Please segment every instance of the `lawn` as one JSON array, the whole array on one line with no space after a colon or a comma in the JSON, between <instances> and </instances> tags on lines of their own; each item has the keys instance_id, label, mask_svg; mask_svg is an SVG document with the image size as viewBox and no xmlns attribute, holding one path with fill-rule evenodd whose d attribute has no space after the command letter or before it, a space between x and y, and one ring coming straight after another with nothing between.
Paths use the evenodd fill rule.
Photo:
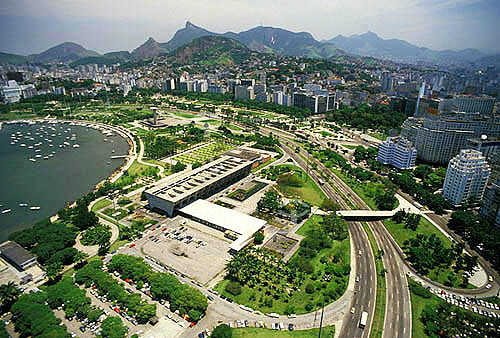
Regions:
<instances>
[{"instance_id":1,"label":"lawn","mask_svg":"<svg viewBox=\"0 0 500 338\"><path fill-rule=\"evenodd\" d=\"M176 160L186 164L192 164L197 162L204 163L213 158L225 152L235 148L235 145L221 142L217 142L211 143L193 150L174 157L174 160Z\"/></svg>"},{"instance_id":2,"label":"lawn","mask_svg":"<svg viewBox=\"0 0 500 338\"><path fill-rule=\"evenodd\" d=\"M390 219L383 220L384 224L400 247L402 248L404 241L417 236L417 234L428 235L434 234L442 241L444 248L451 248L452 244L450 240L440 231L426 219L422 217L416 231L409 229L405 229L403 224L396 223ZM448 275L453 272L450 266L445 269L441 268L430 271L426 276L439 283L444 284L448 279ZM463 280L462 271L455 275L457 276L456 280L453 286L459 288ZM473 285L469 284L467 288L475 288Z\"/></svg>"},{"instance_id":3,"label":"lawn","mask_svg":"<svg viewBox=\"0 0 500 338\"><path fill-rule=\"evenodd\" d=\"M219 125L221 122L217 120L213 119L209 119L207 120L203 120L199 122L203 124L205 124L206 123L210 125Z\"/></svg>"},{"instance_id":4,"label":"lawn","mask_svg":"<svg viewBox=\"0 0 500 338\"><path fill-rule=\"evenodd\" d=\"M121 208L117 208L117 209L110 208L103 211L103 214L108 215L106 216L111 217L118 221L122 219L128 215L128 212L125 210ZM115 214L116 213L120 213L115 216L111 216Z\"/></svg>"},{"instance_id":5,"label":"lawn","mask_svg":"<svg viewBox=\"0 0 500 338\"><path fill-rule=\"evenodd\" d=\"M348 149L354 150L358 147L354 145L342 144L342 146Z\"/></svg>"},{"instance_id":6,"label":"lawn","mask_svg":"<svg viewBox=\"0 0 500 338\"><path fill-rule=\"evenodd\" d=\"M300 199L313 205L320 206L326 198L325 194L323 192L315 182L300 168L296 166L292 165L280 165L276 167L290 167L294 171L293 175L303 181L302 187L297 187L293 186L278 184L277 186L279 191L284 194L288 198L295 198Z\"/></svg>"},{"instance_id":7,"label":"lawn","mask_svg":"<svg viewBox=\"0 0 500 338\"><path fill-rule=\"evenodd\" d=\"M196 117L197 117L196 115L185 113L175 112L174 111L170 112L170 113L175 115L181 117L189 119Z\"/></svg>"},{"instance_id":8,"label":"lawn","mask_svg":"<svg viewBox=\"0 0 500 338\"><path fill-rule=\"evenodd\" d=\"M36 114L28 113L7 113L3 114L0 114L0 121L11 120L23 119L27 119L36 118L37 116Z\"/></svg>"},{"instance_id":9,"label":"lawn","mask_svg":"<svg viewBox=\"0 0 500 338\"><path fill-rule=\"evenodd\" d=\"M111 201L107 199L102 199L93 205L92 210L94 212L96 212L112 204L112 201Z\"/></svg>"},{"instance_id":10,"label":"lawn","mask_svg":"<svg viewBox=\"0 0 500 338\"><path fill-rule=\"evenodd\" d=\"M227 128L234 131L243 131L243 129L238 126L232 124L228 124L230 125L227 125Z\"/></svg>"},{"instance_id":11,"label":"lawn","mask_svg":"<svg viewBox=\"0 0 500 338\"><path fill-rule=\"evenodd\" d=\"M130 176L134 175L139 174L143 171L149 168L151 168L151 166L141 164L135 160L131 166L128 170L127 170Z\"/></svg>"},{"instance_id":12,"label":"lawn","mask_svg":"<svg viewBox=\"0 0 500 338\"><path fill-rule=\"evenodd\" d=\"M384 267L382 259L376 259L375 260L377 279L377 284L376 301L373 320L370 337L378 338L382 337L383 328L384 324L385 310L386 300L386 288L385 273L382 273ZM376 257L377 257L379 249L376 241L373 234L366 223L361 223L364 229L368 236L374 257ZM421 337L419 336L412 336L415 337Z\"/></svg>"},{"instance_id":13,"label":"lawn","mask_svg":"<svg viewBox=\"0 0 500 338\"><path fill-rule=\"evenodd\" d=\"M238 329L232 329L232 337L235 338L314 338L318 337L319 333L319 328L317 328L306 330L284 331L275 330L262 328L240 328ZM333 338L335 334L335 327L333 326L323 327L321 337L326 338Z\"/></svg>"}]
</instances>

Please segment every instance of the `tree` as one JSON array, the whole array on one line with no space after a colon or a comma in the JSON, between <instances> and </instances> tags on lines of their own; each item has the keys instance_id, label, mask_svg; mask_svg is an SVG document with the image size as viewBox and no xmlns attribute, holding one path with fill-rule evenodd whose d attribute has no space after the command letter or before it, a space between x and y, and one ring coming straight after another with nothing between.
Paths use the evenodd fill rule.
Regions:
<instances>
[{"instance_id":1,"label":"tree","mask_svg":"<svg viewBox=\"0 0 500 338\"><path fill-rule=\"evenodd\" d=\"M183 163L179 161L177 161L177 163L173 166L172 167L172 172L175 173L183 171L185 168L186 170L186 165Z\"/></svg>"},{"instance_id":2,"label":"tree","mask_svg":"<svg viewBox=\"0 0 500 338\"><path fill-rule=\"evenodd\" d=\"M256 232L254 235L254 244L258 245L262 244L264 239L264 235L260 232Z\"/></svg>"},{"instance_id":3,"label":"tree","mask_svg":"<svg viewBox=\"0 0 500 338\"><path fill-rule=\"evenodd\" d=\"M109 316L102 322L101 326L102 330L101 335L104 338L121 338L125 337L128 331L127 328L119 317Z\"/></svg>"},{"instance_id":4,"label":"tree","mask_svg":"<svg viewBox=\"0 0 500 338\"><path fill-rule=\"evenodd\" d=\"M63 267L61 263L57 262L58 263L54 263L48 266L47 267L46 271L46 275L49 280L54 281L58 276L61 271L62 271Z\"/></svg>"},{"instance_id":5,"label":"tree","mask_svg":"<svg viewBox=\"0 0 500 338\"><path fill-rule=\"evenodd\" d=\"M225 324L220 324L222 325L218 325L214 330L211 336L213 338L232 338L232 331L229 326Z\"/></svg>"},{"instance_id":6,"label":"tree","mask_svg":"<svg viewBox=\"0 0 500 338\"><path fill-rule=\"evenodd\" d=\"M261 198L258 202L257 205L257 210L262 211L271 211L271 212L279 210L281 206L281 198L275 191L271 190L268 190Z\"/></svg>"},{"instance_id":7,"label":"tree","mask_svg":"<svg viewBox=\"0 0 500 338\"><path fill-rule=\"evenodd\" d=\"M0 313L4 313L9 311L11 306L16 302L18 298L21 294L21 292L17 287L13 281L10 281L6 284L4 284L0 285Z\"/></svg>"}]
</instances>

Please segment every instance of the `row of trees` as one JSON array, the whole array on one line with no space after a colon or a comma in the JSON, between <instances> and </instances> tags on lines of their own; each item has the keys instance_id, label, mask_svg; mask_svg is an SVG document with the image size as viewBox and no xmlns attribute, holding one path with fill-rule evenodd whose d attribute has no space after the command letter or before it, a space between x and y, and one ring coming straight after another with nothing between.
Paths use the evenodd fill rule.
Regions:
<instances>
[{"instance_id":1,"label":"row of trees","mask_svg":"<svg viewBox=\"0 0 500 338\"><path fill-rule=\"evenodd\" d=\"M151 288L151 294L154 299L159 300L165 300L170 302L170 309L173 311L179 310L182 315L187 314L191 320L198 321L205 313L208 305L206 297L196 289L184 284L180 283L174 275L167 273L154 273L149 265L144 262L143 258L128 255L119 254L114 255L108 266L109 272L117 271L123 279L129 279L138 283L148 283Z\"/></svg>"},{"instance_id":2,"label":"row of trees","mask_svg":"<svg viewBox=\"0 0 500 338\"><path fill-rule=\"evenodd\" d=\"M424 187L425 186L421 183L416 182L412 172L405 171L401 173L389 173L389 179L395 184L404 192L412 196L420 203L427 206L432 210L438 214L444 213L445 209L449 209L453 206L439 194L435 194Z\"/></svg>"},{"instance_id":3,"label":"row of trees","mask_svg":"<svg viewBox=\"0 0 500 338\"><path fill-rule=\"evenodd\" d=\"M115 280L106 272L102 270L103 265L102 261L92 261L75 273L75 282L79 284L83 284L87 287L94 285L101 295L106 295L107 299L118 304L122 309L122 311L126 311L130 316L134 316L139 323L145 323L153 317L156 313L156 304L150 304L142 300L139 294L131 294L126 291L124 287Z\"/></svg>"}]
</instances>

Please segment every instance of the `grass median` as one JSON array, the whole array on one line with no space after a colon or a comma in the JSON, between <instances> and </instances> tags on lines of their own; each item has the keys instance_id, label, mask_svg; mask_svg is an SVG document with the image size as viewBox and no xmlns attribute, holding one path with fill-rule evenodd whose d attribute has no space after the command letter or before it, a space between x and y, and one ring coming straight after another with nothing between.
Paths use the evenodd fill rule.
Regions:
<instances>
[{"instance_id":1,"label":"grass median","mask_svg":"<svg viewBox=\"0 0 500 338\"><path fill-rule=\"evenodd\" d=\"M237 329L232 329L232 338L314 338L318 337L319 332L319 328L317 328L306 330L284 331L275 330L262 328L241 328ZM333 326L323 327L321 338L333 338L335 334L335 327Z\"/></svg>"}]
</instances>

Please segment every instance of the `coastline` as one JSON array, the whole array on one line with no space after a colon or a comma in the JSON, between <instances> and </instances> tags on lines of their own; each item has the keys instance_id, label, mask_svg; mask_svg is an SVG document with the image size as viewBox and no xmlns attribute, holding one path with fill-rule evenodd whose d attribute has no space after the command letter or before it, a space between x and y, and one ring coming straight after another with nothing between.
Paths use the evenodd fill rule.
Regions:
<instances>
[{"instance_id":1,"label":"coastline","mask_svg":"<svg viewBox=\"0 0 500 338\"><path fill-rule=\"evenodd\" d=\"M137 156L137 145L133 136L129 131L122 127L118 126L111 126L103 123L91 121L81 120L55 119L54 118L36 118L32 119L22 119L3 122L6 124L21 124L26 123L30 124L39 123L64 124L75 125L105 131L105 130L114 132L125 140L129 144L128 153L126 159L122 165L114 171L106 178L96 183L92 189L85 194L95 191L106 182L109 181L112 183L116 182L123 174L127 170L128 170L135 160ZM70 203L68 202L64 208L73 207L79 198ZM58 216L56 214L48 217L52 221L57 220Z\"/></svg>"}]
</instances>

